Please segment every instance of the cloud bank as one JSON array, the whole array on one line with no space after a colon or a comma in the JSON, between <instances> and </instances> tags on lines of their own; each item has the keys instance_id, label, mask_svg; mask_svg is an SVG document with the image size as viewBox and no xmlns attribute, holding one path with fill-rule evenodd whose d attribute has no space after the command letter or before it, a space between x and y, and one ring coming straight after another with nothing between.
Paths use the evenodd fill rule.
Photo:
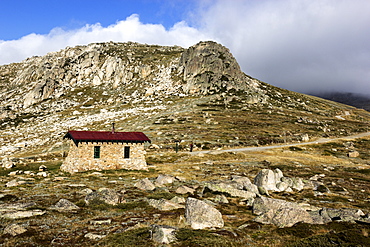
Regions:
<instances>
[{"instance_id":1,"label":"cloud bank","mask_svg":"<svg viewBox=\"0 0 370 247\"><path fill-rule=\"evenodd\" d=\"M274 85L296 91L304 92L325 91L331 91L335 90L370 94L370 1L362 0L308 0L283 0L277 1L271 0L259 1L219 1L202 12L201 26L203 31L216 38L222 43L229 47L239 62L244 72L252 76Z\"/></svg>"},{"instance_id":2,"label":"cloud bank","mask_svg":"<svg viewBox=\"0 0 370 247\"><path fill-rule=\"evenodd\" d=\"M243 71L252 76L268 83L291 90L302 92L341 91L370 94L370 1L364 0L255 0L215 1L201 1L188 16L187 20L175 24L169 29L165 29L161 24L143 24L137 15L133 15L108 27L104 27L99 24L92 24L76 30L64 30L60 28L52 29L48 35L30 34L17 40L7 41L0 41L0 64L18 62L28 57L62 49L68 46L82 45L94 42L101 42L112 41L121 42L132 41L149 44L190 46L202 40L214 40L229 48L237 59Z\"/></svg>"},{"instance_id":3,"label":"cloud bank","mask_svg":"<svg viewBox=\"0 0 370 247\"><path fill-rule=\"evenodd\" d=\"M125 19L107 27L102 27L99 23L85 26L79 29L66 31L60 28L54 28L48 35L31 34L23 37L17 40L7 41L0 41L0 64L6 64L14 62L18 62L28 57L36 55L44 55L49 52L59 50L69 46L84 45L89 43L115 41L116 42L125 42L130 41L142 43L165 45L177 45L187 47L196 43L200 40L203 40L208 38L198 30L187 25L185 21L177 23L167 31L161 24L144 24L139 21L139 16L134 14Z\"/></svg>"}]
</instances>

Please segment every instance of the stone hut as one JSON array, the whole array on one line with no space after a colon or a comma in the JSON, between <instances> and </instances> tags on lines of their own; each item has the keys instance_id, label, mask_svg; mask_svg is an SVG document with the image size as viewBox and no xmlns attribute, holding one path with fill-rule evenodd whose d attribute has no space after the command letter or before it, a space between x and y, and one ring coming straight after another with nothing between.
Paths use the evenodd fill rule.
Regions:
<instances>
[{"instance_id":1,"label":"stone hut","mask_svg":"<svg viewBox=\"0 0 370 247\"><path fill-rule=\"evenodd\" d=\"M70 140L70 146L68 155L60 168L63 171L72 173L90 170L104 170L117 169L140 170L146 170L147 166L145 158L145 154L144 143L152 141L142 132L115 132L113 126L112 131L70 131L63 137Z\"/></svg>"}]
</instances>

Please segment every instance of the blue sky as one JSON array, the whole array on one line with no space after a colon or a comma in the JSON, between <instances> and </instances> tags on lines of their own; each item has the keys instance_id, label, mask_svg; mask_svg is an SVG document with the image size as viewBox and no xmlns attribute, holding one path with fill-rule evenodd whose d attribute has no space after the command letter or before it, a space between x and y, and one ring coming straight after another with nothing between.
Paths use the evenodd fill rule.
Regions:
<instances>
[{"instance_id":1,"label":"blue sky","mask_svg":"<svg viewBox=\"0 0 370 247\"><path fill-rule=\"evenodd\" d=\"M42 34L46 34L56 27L60 27L67 30L80 28L87 24L92 24L99 23L103 26L108 26L125 19L133 14L138 14L143 23L161 24L167 28L172 27L174 23L179 22L187 18L187 14L193 9L196 4L196 0L172 0L168 1L154 0L0 0L0 40L13 40L32 33Z\"/></svg>"},{"instance_id":2,"label":"blue sky","mask_svg":"<svg viewBox=\"0 0 370 247\"><path fill-rule=\"evenodd\" d=\"M0 65L20 61L35 55L41 55L70 46L109 41L122 42L132 41L149 44L191 46L202 40L213 40L229 48L245 73L273 85L300 92L327 91L343 91L370 94L370 0L364 0L146 0L0 0Z\"/></svg>"}]
</instances>

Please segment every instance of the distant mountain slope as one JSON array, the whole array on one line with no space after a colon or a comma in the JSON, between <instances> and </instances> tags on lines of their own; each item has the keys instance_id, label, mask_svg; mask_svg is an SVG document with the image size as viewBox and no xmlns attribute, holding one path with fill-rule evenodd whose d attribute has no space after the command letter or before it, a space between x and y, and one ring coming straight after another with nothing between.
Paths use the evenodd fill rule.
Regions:
<instances>
[{"instance_id":1,"label":"distant mountain slope","mask_svg":"<svg viewBox=\"0 0 370 247\"><path fill-rule=\"evenodd\" d=\"M331 92L329 93L314 93L310 95L312 95L326 99L357 107L358 108L364 109L368 111L370 111L370 96L368 96L360 94L352 93L335 92Z\"/></svg>"},{"instance_id":2,"label":"distant mountain slope","mask_svg":"<svg viewBox=\"0 0 370 247\"><path fill-rule=\"evenodd\" d=\"M163 148L172 148L175 140L180 140L182 148L193 142L198 149L214 149L228 147L262 145L283 142L294 142L326 136L341 136L367 131L370 116L368 112L345 105L315 97L297 93L275 87L251 77L242 72L236 60L227 48L214 42L201 42L187 49L176 46L171 47L133 43L119 43L108 42L66 48L57 52L53 52L41 57L32 57L20 63L0 66L0 156L23 156L37 153L62 152L66 149L62 137L68 129L81 130L109 130L112 122L115 122L117 131L144 131L155 144Z\"/></svg>"}]
</instances>

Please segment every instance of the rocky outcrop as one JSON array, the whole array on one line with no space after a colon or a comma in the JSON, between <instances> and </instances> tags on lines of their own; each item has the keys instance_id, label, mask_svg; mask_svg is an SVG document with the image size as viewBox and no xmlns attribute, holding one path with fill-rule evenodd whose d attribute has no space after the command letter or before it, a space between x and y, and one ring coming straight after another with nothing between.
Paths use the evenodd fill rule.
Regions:
<instances>
[{"instance_id":1,"label":"rocky outcrop","mask_svg":"<svg viewBox=\"0 0 370 247\"><path fill-rule=\"evenodd\" d=\"M187 50L177 46L169 47L163 47L151 45L144 45L132 42L124 43L94 43L86 46L68 47L60 51L50 53L42 57L32 57L19 64L5 66L0 69L0 76L15 88L10 100L9 95L0 95L2 99L9 99L10 108L15 109L27 108L35 104L48 99L58 99L75 88L80 88L100 86L115 90L120 94L148 97L170 94L177 95L184 93L212 94L233 91L251 92L258 101L265 101L266 97L261 89L258 81L250 78L243 73L235 59L228 49L221 45L214 42L207 41L198 43ZM0 115L10 116L12 112L4 111Z\"/></svg>"},{"instance_id":2,"label":"rocky outcrop","mask_svg":"<svg viewBox=\"0 0 370 247\"><path fill-rule=\"evenodd\" d=\"M298 191L302 190L304 188L304 184L301 178L294 178L285 177L280 169L276 169L273 171L269 169L262 169L257 175L254 180L254 184L259 187L260 190L282 192L280 191L284 191L291 192L293 188L294 189Z\"/></svg>"},{"instance_id":3,"label":"rocky outcrop","mask_svg":"<svg viewBox=\"0 0 370 247\"><path fill-rule=\"evenodd\" d=\"M242 72L236 60L227 48L214 42L209 41L207 42L201 42L191 47L183 52L180 61L180 68L183 68L183 78L186 83L184 86L184 92L192 94L208 94L234 92L242 92L250 95L257 102L262 102L266 101L267 97L259 87L258 81L247 76Z\"/></svg>"},{"instance_id":4,"label":"rocky outcrop","mask_svg":"<svg viewBox=\"0 0 370 247\"><path fill-rule=\"evenodd\" d=\"M41 57L32 57L20 63L0 66L0 124L7 122L10 126L25 122L26 127L9 132L9 135L17 135L16 140L10 141L0 147L0 155L10 156L15 152L33 147L51 143L50 147L61 139L63 131L73 128L80 128L97 122L100 123L114 119L123 119L129 115L133 117L147 111L154 111L158 108L165 110L168 97L181 99L188 96L195 96L212 95L213 99L224 106L235 101L245 104L265 103L268 97L260 82L247 76L241 71L237 62L227 48L214 42L201 42L187 49L176 46L167 47L154 45L145 45L131 42L125 43L110 43L95 43L84 46L68 47L57 52L53 52ZM121 106L130 105L129 109ZM145 104L146 109L139 104ZM115 106L115 111L110 109Z\"/></svg>"}]
</instances>

